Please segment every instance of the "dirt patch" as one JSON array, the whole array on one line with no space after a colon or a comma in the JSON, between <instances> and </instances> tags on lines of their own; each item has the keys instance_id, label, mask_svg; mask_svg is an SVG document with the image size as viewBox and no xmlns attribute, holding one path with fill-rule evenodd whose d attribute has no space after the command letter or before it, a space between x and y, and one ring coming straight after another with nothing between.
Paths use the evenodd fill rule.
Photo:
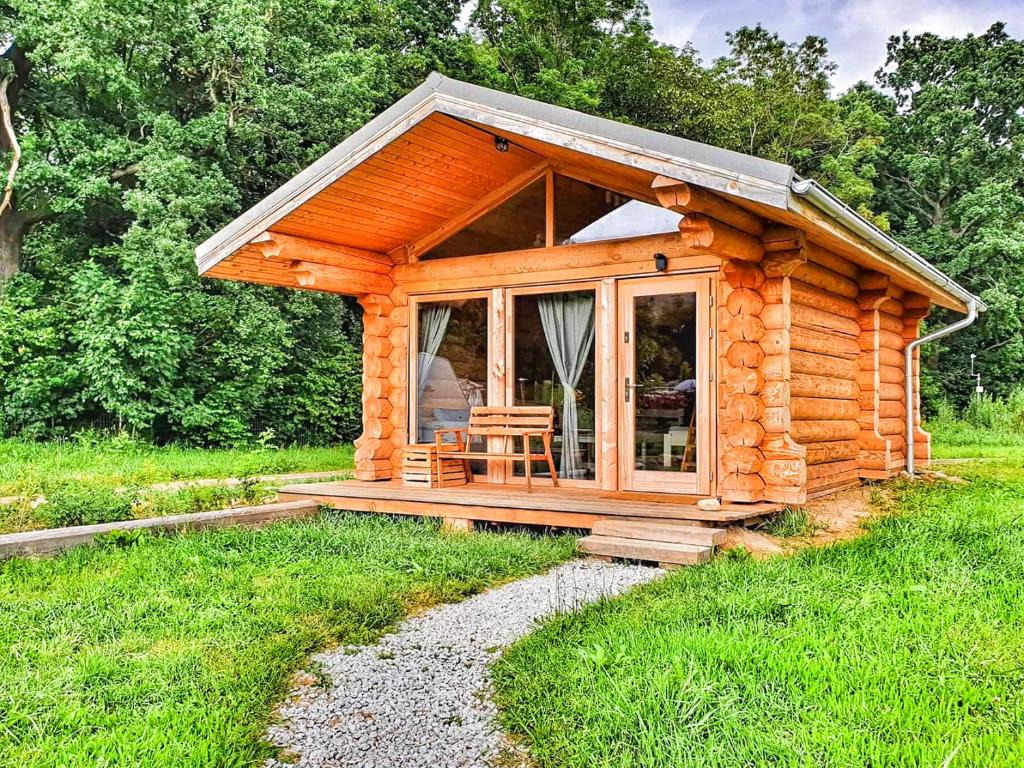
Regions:
<instances>
[{"instance_id":1,"label":"dirt patch","mask_svg":"<svg viewBox=\"0 0 1024 768\"><path fill-rule=\"evenodd\" d=\"M827 545L833 542L851 539L861 535L865 521L884 513L889 492L884 486L864 485L848 489L785 511L779 515L790 515L790 524L786 526L774 525L770 522L759 529L750 530L737 526L728 528L723 550L742 547L756 557L765 557L792 552L806 547ZM778 529L790 529L785 533L777 533Z\"/></svg>"}]
</instances>

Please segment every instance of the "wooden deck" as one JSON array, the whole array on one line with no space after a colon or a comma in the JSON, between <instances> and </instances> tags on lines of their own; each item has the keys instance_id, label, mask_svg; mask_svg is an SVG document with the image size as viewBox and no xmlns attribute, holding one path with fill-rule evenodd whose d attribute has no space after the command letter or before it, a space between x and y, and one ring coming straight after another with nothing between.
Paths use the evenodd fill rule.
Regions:
<instances>
[{"instance_id":1,"label":"wooden deck","mask_svg":"<svg viewBox=\"0 0 1024 768\"><path fill-rule=\"evenodd\" d=\"M440 517L456 520L474 520L591 529L596 521L611 519L628 519L640 521L670 521L703 526L752 525L782 509L783 505L770 503L726 504L714 511L701 510L696 505L697 497L663 494L608 492L595 489L536 487L529 494L522 485L503 485L480 482L444 489L409 487L396 480L374 482L348 481L287 485L280 489L280 500L310 500L343 510Z\"/></svg>"}]
</instances>

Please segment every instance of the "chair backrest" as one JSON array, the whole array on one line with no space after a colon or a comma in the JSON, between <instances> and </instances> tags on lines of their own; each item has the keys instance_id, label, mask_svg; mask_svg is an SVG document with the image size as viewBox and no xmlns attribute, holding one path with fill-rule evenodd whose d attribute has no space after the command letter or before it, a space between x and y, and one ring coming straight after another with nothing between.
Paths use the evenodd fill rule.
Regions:
<instances>
[{"instance_id":1,"label":"chair backrest","mask_svg":"<svg viewBox=\"0 0 1024 768\"><path fill-rule=\"evenodd\" d=\"M471 409L467 431L471 435L514 436L529 432L549 431L553 429L554 409L550 406L476 406Z\"/></svg>"}]
</instances>

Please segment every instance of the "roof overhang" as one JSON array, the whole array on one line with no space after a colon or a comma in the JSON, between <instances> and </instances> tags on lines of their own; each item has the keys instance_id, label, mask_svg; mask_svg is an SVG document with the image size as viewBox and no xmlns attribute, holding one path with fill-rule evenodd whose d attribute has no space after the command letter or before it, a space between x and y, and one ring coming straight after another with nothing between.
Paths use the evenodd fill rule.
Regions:
<instances>
[{"instance_id":1,"label":"roof overhang","mask_svg":"<svg viewBox=\"0 0 1024 768\"><path fill-rule=\"evenodd\" d=\"M961 311L973 296L917 254L901 245L818 186L798 178L790 166L613 121L459 81L433 73L424 82L281 187L196 247L196 260L200 273L208 273L226 258L256 241L275 225L431 116L439 114L501 134L509 134L653 175L668 177L705 188L771 218L780 217L840 238L878 263L906 271L928 286L935 302Z\"/></svg>"}]
</instances>

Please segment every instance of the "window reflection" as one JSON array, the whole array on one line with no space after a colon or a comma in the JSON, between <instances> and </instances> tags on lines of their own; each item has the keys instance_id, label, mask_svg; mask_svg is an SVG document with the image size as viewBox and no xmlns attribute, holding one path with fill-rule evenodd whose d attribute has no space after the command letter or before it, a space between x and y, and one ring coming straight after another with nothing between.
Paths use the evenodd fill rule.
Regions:
<instances>
[{"instance_id":1,"label":"window reflection","mask_svg":"<svg viewBox=\"0 0 1024 768\"><path fill-rule=\"evenodd\" d=\"M553 452L560 479L594 479L596 475L595 452L595 385L594 320L595 292L590 290L518 295L514 297L514 401L516 405L548 405L554 407L555 425ZM533 464L531 474L544 477L550 473L545 462ZM516 475L525 474L521 464L515 464ZM540 451L539 440L535 448Z\"/></svg>"},{"instance_id":2,"label":"window reflection","mask_svg":"<svg viewBox=\"0 0 1024 768\"><path fill-rule=\"evenodd\" d=\"M484 297L418 303L417 398L417 423L418 443L434 443L434 430L444 428L465 427L468 423L470 408L487 404L487 301ZM476 437L472 449L486 450L482 439ZM481 473L485 469L482 464L473 471Z\"/></svg>"},{"instance_id":3,"label":"window reflection","mask_svg":"<svg viewBox=\"0 0 1024 768\"><path fill-rule=\"evenodd\" d=\"M645 203L606 189L562 175L555 175L555 242L560 245L592 242L677 231L682 215L664 208Z\"/></svg>"}]
</instances>

